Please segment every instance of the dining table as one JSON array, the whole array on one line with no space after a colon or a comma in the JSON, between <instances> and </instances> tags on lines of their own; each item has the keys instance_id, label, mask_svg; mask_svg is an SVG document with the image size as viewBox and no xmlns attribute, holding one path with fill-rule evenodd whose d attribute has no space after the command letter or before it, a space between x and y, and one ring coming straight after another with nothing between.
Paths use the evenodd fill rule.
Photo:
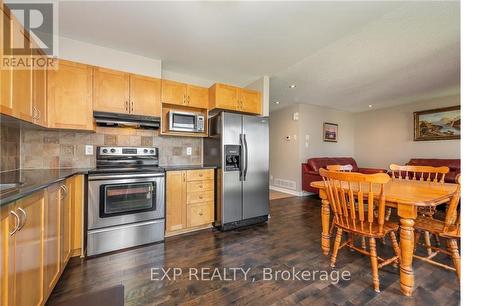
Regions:
<instances>
[{"instance_id":1,"label":"dining table","mask_svg":"<svg viewBox=\"0 0 500 306\"><path fill-rule=\"evenodd\" d=\"M458 184L395 178L391 178L389 182L384 185L386 206L396 209L400 224L400 247L401 251L400 266L400 285L401 291L404 295L409 296L413 295L414 285L414 274L412 265L414 250L414 221L417 217L417 213L419 209L432 209L441 204L448 203L455 194L457 190ZM319 189L319 195L322 201L321 218L322 227L321 240L322 251L324 255L328 255L330 251L331 239L330 231L331 217L331 209L326 190L324 181L315 181L310 183L311 187ZM378 194L381 187L379 186L374 188L373 193ZM369 187L361 184L362 189Z\"/></svg>"}]
</instances>

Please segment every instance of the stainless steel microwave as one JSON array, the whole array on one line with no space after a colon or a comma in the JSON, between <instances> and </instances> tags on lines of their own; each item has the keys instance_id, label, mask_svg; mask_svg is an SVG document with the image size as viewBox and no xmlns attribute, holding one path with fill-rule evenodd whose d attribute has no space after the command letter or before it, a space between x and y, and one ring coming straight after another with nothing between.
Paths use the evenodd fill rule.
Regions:
<instances>
[{"instance_id":1,"label":"stainless steel microwave","mask_svg":"<svg viewBox=\"0 0 500 306\"><path fill-rule=\"evenodd\" d=\"M169 130L172 131L192 132L203 133L205 130L205 117L202 113L190 112L179 111L171 110L169 113Z\"/></svg>"}]
</instances>

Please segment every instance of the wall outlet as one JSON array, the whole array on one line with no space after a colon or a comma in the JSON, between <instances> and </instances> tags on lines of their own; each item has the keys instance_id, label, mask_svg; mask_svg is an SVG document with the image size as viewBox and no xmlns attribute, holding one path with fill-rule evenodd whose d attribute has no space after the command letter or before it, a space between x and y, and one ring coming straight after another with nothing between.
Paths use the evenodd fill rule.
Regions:
<instances>
[{"instance_id":1,"label":"wall outlet","mask_svg":"<svg viewBox=\"0 0 500 306\"><path fill-rule=\"evenodd\" d=\"M293 115L293 119L294 121L298 121L299 119L299 113L298 112L294 112Z\"/></svg>"},{"instance_id":2,"label":"wall outlet","mask_svg":"<svg viewBox=\"0 0 500 306\"><path fill-rule=\"evenodd\" d=\"M93 155L93 145L85 145L85 155Z\"/></svg>"},{"instance_id":3,"label":"wall outlet","mask_svg":"<svg viewBox=\"0 0 500 306\"><path fill-rule=\"evenodd\" d=\"M192 147L187 147L186 149L186 153L188 156L192 155Z\"/></svg>"}]
</instances>

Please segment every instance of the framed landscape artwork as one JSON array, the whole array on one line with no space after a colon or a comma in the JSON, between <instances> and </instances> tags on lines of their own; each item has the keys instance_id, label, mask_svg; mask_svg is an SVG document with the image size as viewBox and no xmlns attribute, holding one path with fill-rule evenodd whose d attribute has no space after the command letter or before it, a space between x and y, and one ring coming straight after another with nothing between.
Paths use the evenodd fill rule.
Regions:
<instances>
[{"instance_id":1,"label":"framed landscape artwork","mask_svg":"<svg viewBox=\"0 0 500 306\"><path fill-rule=\"evenodd\" d=\"M437 109L414 112L414 141L441 140L460 139L461 118L460 117L460 106L452 106L454 107L441 108Z\"/></svg>"},{"instance_id":2,"label":"framed landscape artwork","mask_svg":"<svg viewBox=\"0 0 500 306\"><path fill-rule=\"evenodd\" d=\"M338 136L338 124L330 123L326 123L326 121L323 125L323 140L327 142L337 142Z\"/></svg>"}]
</instances>

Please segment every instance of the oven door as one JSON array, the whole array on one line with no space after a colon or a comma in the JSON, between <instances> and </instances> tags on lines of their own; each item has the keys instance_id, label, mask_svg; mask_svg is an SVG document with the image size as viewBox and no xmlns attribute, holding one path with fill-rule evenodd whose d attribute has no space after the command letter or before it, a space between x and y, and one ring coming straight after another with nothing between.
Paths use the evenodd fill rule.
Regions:
<instances>
[{"instance_id":1,"label":"oven door","mask_svg":"<svg viewBox=\"0 0 500 306\"><path fill-rule=\"evenodd\" d=\"M104 175L90 175L88 181L88 228L93 229L163 218L165 205L164 196L164 174L159 174Z\"/></svg>"},{"instance_id":2,"label":"oven door","mask_svg":"<svg viewBox=\"0 0 500 306\"><path fill-rule=\"evenodd\" d=\"M196 114L185 112L169 111L169 130L172 131L196 132L197 118Z\"/></svg>"}]
</instances>

